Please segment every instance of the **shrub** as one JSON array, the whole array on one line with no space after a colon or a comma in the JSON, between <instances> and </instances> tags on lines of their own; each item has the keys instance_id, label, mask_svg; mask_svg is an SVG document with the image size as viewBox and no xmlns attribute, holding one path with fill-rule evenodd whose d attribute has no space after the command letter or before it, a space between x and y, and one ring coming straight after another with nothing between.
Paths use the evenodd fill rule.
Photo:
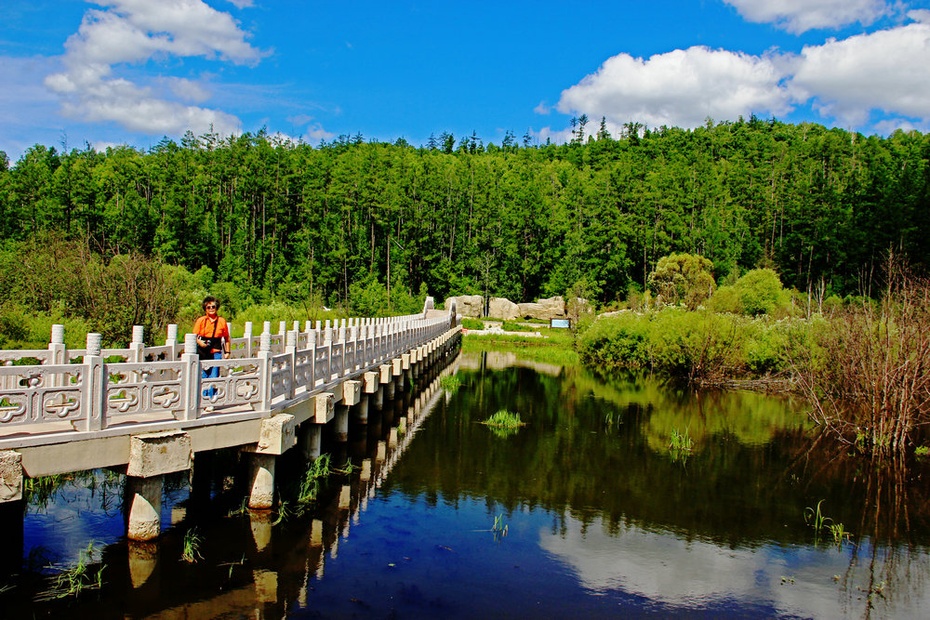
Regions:
<instances>
[{"instance_id":1,"label":"shrub","mask_svg":"<svg viewBox=\"0 0 930 620\"><path fill-rule=\"evenodd\" d=\"M579 332L577 345L579 354L584 363L609 368L620 368L634 370L648 368L649 358L647 350L650 317L646 315L630 312L622 312L615 315L599 318L583 331Z\"/></svg>"}]
</instances>

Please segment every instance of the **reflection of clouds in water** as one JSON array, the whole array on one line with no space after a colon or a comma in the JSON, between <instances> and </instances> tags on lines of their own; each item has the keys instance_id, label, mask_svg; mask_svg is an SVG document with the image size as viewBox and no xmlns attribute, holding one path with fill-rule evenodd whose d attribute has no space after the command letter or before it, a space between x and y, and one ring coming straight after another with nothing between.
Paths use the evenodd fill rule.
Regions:
<instances>
[{"instance_id":1,"label":"reflection of clouds in water","mask_svg":"<svg viewBox=\"0 0 930 620\"><path fill-rule=\"evenodd\" d=\"M90 542L94 543L95 559L99 559L100 554L105 546L118 541L125 532L121 510L121 482L107 481L104 470L96 470L88 476L67 480L56 489L52 498L45 506L29 505L24 520L24 551L27 556L33 548L41 548L48 560L64 565L69 565L78 561L81 551L85 550ZM101 507L106 493L106 511ZM110 485L108 489L104 490L104 485Z\"/></svg>"},{"instance_id":2,"label":"reflection of clouds in water","mask_svg":"<svg viewBox=\"0 0 930 620\"><path fill-rule=\"evenodd\" d=\"M697 608L733 602L769 604L783 614L817 618L860 617L867 611L866 594L856 588L868 589L867 567L858 568L848 586L849 592L833 576L847 576L851 559L851 547L847 545L842 552L831 546L820 549L772 546L725 548L704 540L685 540L671 534L647 531L635 526L623 527L617 536L606 534L599 519L583 530L580 522L569 518L561 535L546 529L540 529L540 547L575 570L582 587L601 593L618 590L675 607ZM899 563L889 582L888 598L878 603L877 609L881 614L892 613L897 617L918 617L930 607L930 592L924 592L919 579L912 583L911 564L905 561ZM926 554L919 556L921 565L927 565ZM880 579L889 578L883 572Z\"/></svg>"}]
</instances>

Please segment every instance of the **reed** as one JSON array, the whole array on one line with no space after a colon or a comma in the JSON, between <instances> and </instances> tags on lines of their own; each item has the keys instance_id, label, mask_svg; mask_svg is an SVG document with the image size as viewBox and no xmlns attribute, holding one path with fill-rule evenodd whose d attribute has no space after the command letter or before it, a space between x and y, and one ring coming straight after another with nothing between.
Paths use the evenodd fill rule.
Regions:
<instances>
[{"instance_id":1,"label":"reed","mask_svg":"<svg viewBox=\"0 0 930 620\"><path fill-rule=\"evenodd\" d=\"M842 441L862 452L884 457L904 453L915 441L918 429L930 423L930 280L913 276L905 265L894 256L890 256L885 267L887 283L880 303L864 298L862 303L837 314L817 334L804 359L795 360L795 381L813 407L812 417Z\"/></svg>"}]
</instances>

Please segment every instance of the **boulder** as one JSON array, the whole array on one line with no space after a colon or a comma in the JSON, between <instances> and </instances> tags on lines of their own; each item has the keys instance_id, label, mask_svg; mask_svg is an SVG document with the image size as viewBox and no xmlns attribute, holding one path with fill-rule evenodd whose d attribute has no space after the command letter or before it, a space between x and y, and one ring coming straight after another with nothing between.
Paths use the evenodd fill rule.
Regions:
<instances>
[{"instance_id":1,"label":"boulder","mask_svg":"<svg viewBox=\"0 0 930 620\"><path fill-rule=\"evenodd\" d=\"M520 318L519 305L505 298L490 298L488 308L488 317L506 320L512 320Z\"/></svg>"},{"instance_id":2,"label":"boulder","mask_svg":"<svg viewBox=\"0 0 930 620\"><path fill-rule=\"evenodd\" d=\"M456 300L458 312L460 315L465 317L480 318L484 316L484 300L482 296L478 295L464 295L446 299L445 303L445 307L449 309L452 298Z\"/></svg>"},{"instance_id":3,"label":"boulder","mask_svg":"<svg viewBox=\"0 0 930 620\"><path fill-rule=\"evenodd\" d=\"M566 316L564 299L558 295L557 297L542 299L534 303L522 303L518 305L519 316L528 319L532 319L549 320L555 318L565 318Z\"/></svg>"}]
</instances>

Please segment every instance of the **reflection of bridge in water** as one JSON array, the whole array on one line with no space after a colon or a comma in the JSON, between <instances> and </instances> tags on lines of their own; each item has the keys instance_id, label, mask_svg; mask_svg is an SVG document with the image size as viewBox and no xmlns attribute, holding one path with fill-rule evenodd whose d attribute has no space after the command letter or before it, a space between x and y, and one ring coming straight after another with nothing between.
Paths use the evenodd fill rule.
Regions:
<instances>
[{"instance_id":1,"label":"reflection of bridge in water","mask_svg":"<svg viewBox=\"0 0 930 620\"><path fill-rule=\"evenodd\" d=\"M205 618L241 616L258 617L284 617L291 606L312 609L310 581L324 578L327 559L338 556L340 543L350 537L351 529L363 519L367 504L408 447L418 429L445 393L439 386L442 376L455 372L457 362L443 368L436 368L424 379L430 382L417 393L410 392L398 393L394 403L385 402L382 411L371 415L360 440L372 445L356 474L329 495L313 519L298 519L299 527L276 527L268 511L250 512L248 524L253 543L240 562L227 567L231 587L203 600L203 590L186 600L181 593L185 588L183 572L177 570L171 555L163 552L161 559L152 543L128 543L128 576L115 587L127 590L129 608L122 611L133 617L162 618ZM210 535L221 540L245 534L240 530L225 536ZM229 525L241 528L245 522L238 519ZM204 556L216 557L219 551Z\"/></svg>"},{"instance_id":2,"label":"reflection of bridge in water","mask_svg":"<svg viewBox=\"0 0 930 620\"><path fill-rule=\"evenodd\" d=\"M183 346L177 344L177 326L170 326L165 346L145 346L141 327L133 327L133 339L127 349L102 350L99 334L88 334L86 350L66 350L62 326L54 326L48 350L0 351L0 414L0 507L9 515L22 500L23 479L100 468L116 468L126 473L127 535L132 540L150 540L159 536L161 499L165 475L190 469L195 455L233 446L246 454L250 462L249 509L264 510L273 507L276 458L297 446L309 460L320 455L321 430L331 422L336 441L346 441L350 411L356 419L366 422L370 406L378 409L457 348L460 331L455 305L447 311L435 310L429 297L421 314L381 319L348 319L335 324L294 323L290 331L282 321L277 334L271 334L268 321L260 335L252 335L252 324L246 324L244 337L231 339L231 359L202 361L197 357L195 335L186 333ZM202 369L219 368L218 378L202 379Z\"/></svg>"}]
</instances>

